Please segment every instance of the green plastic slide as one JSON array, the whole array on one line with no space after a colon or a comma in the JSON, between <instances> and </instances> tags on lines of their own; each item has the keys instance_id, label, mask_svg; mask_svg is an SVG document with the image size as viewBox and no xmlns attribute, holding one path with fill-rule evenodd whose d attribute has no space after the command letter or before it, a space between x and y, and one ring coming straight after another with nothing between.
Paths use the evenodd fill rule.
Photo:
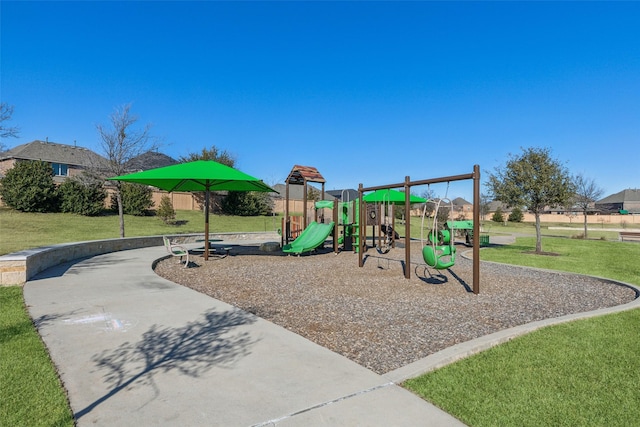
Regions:
<instances>
[{"instance_id":1,"label":"green plastic slide","mask_svg":"<svg viewBox=\"0 0 640 427\"><path fill-rule=\"evenodd\" d=\"M298 238L289 244L283 245L282 252L289 253L299 254L313 250L324 243L324 242L333 230L334 226L334 222L327 224L323 224L312 221L307 227L298 237Z\"/></svg>"}]
</instances>

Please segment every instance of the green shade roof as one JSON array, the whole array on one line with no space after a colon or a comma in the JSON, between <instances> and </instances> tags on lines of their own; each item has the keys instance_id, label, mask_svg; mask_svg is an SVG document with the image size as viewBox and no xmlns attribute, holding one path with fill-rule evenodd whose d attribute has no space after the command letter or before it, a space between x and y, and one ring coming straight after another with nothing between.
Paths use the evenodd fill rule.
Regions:
<instances>
[{"instance_id":1,"label":"green shade roof","mask_svg":"<svg viewBox=\"0 0 640 427\"><path fill-rule=\"evenodd\" d=\"M200 160L191 162L183 163L110 178L109 179L150 185L169 192L178 191L218 191L222 190L237 191L277 192L260 180L233 168L211 160Z\"/></svg>"},{"instance_id":2,"label":"green shade roof","mask_svg":"<svg viewBox=\"0 0 640 427\"><path fill-rule=\"evenodd\" d=\"M403 192L391 189L381 189L368 194L363 197L363 200L368 203L382 203L401 204L405 204L405 193ZM423 198L410 194L410 203L425 203L427 200Z\"/></svg>"}]
</instances>

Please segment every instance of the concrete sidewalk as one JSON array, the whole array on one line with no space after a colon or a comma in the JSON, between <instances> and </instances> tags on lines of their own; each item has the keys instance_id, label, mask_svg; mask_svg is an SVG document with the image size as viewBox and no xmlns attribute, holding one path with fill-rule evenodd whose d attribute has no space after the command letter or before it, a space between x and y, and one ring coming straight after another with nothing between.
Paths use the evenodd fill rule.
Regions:
<instances>
[{"instance_id":1,"label":"concrete sidewalk","mask_svg":"<svg viewBox=\"0 0 640 427\"><path fill-rule=\"evenodd\" d=\"M79 426L167 425L194 426L461 426L459 421L390 381L358 365L283 328L207 296L160 278L152 270L152 262L167 254L162 246L106 254L50 268L27 282L24 289L26 303L66 387Z\"/></svg>"}]
</instances>

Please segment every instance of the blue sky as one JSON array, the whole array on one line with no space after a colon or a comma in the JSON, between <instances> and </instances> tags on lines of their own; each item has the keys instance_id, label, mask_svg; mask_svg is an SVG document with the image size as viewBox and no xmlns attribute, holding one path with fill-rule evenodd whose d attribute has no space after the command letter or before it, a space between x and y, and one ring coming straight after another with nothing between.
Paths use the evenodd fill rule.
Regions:
<instances>
[{"instance_id":1,"label":"blue sky","mask_svg":"<svg viewBox=\"0 0 640 427\"><path fill-rule=\"evenodd\" d=\"M605 196L640 184L640 2L152 2L16 2L1 1L0 100L14 106L12 125L21 127L20 138L1 141L9 147L38 139L99 149L96 124L106 124L115 107L130 103L141 124L152 123L152 134L162 140L161 152L177 158L213 145L234 154L237 168L273 184L282 183L295 164L315 166L325 178L327 190L402 182L407 175L416 180L470 173L478 163L485 177L523 147L545 147L574 174L582 173L605 190ZM452 183L447 196L472 199L472 181ZM446 184L431 187L436 196L446 196Z\"/></svg>"}]
</instances>

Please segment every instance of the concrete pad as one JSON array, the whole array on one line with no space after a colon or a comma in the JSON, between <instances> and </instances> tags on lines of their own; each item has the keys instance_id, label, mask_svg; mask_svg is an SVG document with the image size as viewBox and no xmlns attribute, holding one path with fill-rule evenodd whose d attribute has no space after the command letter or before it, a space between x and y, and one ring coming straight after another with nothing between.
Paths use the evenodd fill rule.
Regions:
<instances>
[{"instance_id":1,"label":"concrete pad","mask_svg":"<svg viewBox=\"0 0 640 427\"><path fill-rule=\"evenodd\" d=\"M105 254L50 268L26 283L24 290L26 303L66 387L78 426L149 425L153 424L190 426L315 425L423 425L454 426L462 423L384 378L347 359L274 324L207 296L158 277L151 269L152 261L166 255L163 246Z\"/></svg>"}]
</instances>

